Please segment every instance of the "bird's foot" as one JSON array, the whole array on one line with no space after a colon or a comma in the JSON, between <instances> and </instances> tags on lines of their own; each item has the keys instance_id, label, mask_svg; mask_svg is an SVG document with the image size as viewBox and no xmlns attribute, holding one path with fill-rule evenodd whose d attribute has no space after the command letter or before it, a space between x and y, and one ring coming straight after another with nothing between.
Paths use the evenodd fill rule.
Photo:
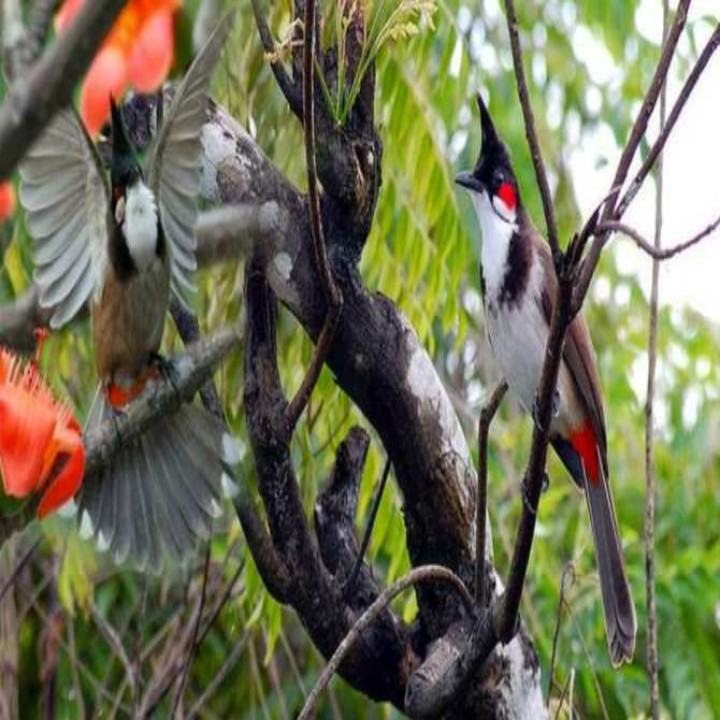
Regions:
<instances>
[{"instance_id":1,"label":"bird's foot","mask_svg":"<svg viewBox=\"0 0 720 720\"><path fill-rule=\"evenodd\" d=\"M537 514L537 508L533 506L529 496L529 491L527 479L527 476L524 476L522 482L521 480L520 488L523 504L529 513L534 516Z\"/></svg>"},{"instance_id":2,"label":"bird's foot","mask_svg":"<svg viewBox=\"0 0 720 720\"><path fill-rule=\"evenodd\" d=\"M532 417L535 424L541 432L546 432L539 420L539 400L537 392L536 392L533 400ZM560 410L560 394L556 387L553 393L551 411L551 418L553 419L558 417Z\"/></svg>"},{"instance_id":3,"label":"bird's foot","mask_svg":"<svg viewBox=\"0 0 720 720\"><path fill-rule=\"evenodd\" d=\"M543 494L546 493L550 486L550 480L548 475L547 472L544 472L543 475L542 483L542 487L541 491Z\"/></svg>"},{"instance_id":4,"label":"bird's foot","mask_svg":"<svg viewBox=\"0 0 720 720\"><path fill-rule=\"evenodd\" d=\"M156 351L150 354L150 360L153 363L164 380L172 386L176 393L178 392L178 385L179 377L178 372L172 360L171 360Z\"/></svg>"}]
</instances>

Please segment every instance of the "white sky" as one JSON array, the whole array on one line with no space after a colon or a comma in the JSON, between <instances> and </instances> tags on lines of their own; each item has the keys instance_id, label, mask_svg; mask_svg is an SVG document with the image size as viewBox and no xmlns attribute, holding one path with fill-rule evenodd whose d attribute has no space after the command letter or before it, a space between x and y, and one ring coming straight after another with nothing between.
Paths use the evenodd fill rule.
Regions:
<instances>
[{"instance_id":1,"label":"white sky","mask_svg":"<svg viewBox=\"0 0 720 720\"><path fill-rule=\"evenodd\" d=\"M720 216L720 50L715 53L685 107L666 147L664 155L664 172L663 245L674 245L692 236ZM720 227L696 247L660 265L660 301L675 305L683 303L720 322ZM608 190L620 152L609 129L586 136L570 157L572 176L583 180L575 188L583 216L587 217ZM624 219L652 243L654 235L655 191L653 182L647 182L626 215ZM637 271L645 289L649 292L651 268L649 257L639 251L631 241L615 236L613 243L619 246L617 256L622 268ZM656 43L662 32L661 0L641 0L636 16L637 29L642 35ZM589 43L585 33L581 38L584 56L590 66L609 77L616 71L600 43ZM720 17L720 0L696 0L691 7L690 20L703 16ZM667 107L669 112L683 84L673 66L669 78ZM704 29L696 38L698 49L703 47L711 31ZM648 136L651 141L657 136L657 109ZM598 169L598 161L604 157L610 161ZM687 40L683 38L679 46L687 49ZM638 159L632 168L640 167Z\"/></svg>"}]
</instances>

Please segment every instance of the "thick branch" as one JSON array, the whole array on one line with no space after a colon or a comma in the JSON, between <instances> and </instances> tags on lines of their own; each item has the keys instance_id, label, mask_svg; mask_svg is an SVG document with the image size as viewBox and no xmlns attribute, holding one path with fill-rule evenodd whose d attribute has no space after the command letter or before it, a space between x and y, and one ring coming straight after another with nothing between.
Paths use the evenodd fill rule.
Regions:
<instances>
[{"instance_id":1,"label":"thick branch","mask_svg":"<svg viewBox=\"0 0 720 720\"><path fill-rule=\"evenodd\" d=\"M358 640L365 629L373 623L377 616L385 610L395 597L411 586L421 582L440 581L449 583L458 593L470 611L472 611L472 599L466 587L456 575L443 566L424 566L413 569L404 577L382 593L372 605L363 613L337 648L307 699L297 720L307 720L311 717L319 698L320 694L328 684L344 659Z\"/></svg>"},{"instance_id":2,"label":"thick branch","mask_svg":"<svg viewBox=\"0 0 720 720\"><path fill-rule=\"evenodd\" d=\"M0 180L7 179L19 161L57 111L68 104L71 100L73 91L125 4L126 0L97 0L84 4L73 23L43 55L29 71L26 77L12 85L5 101L0 109L0 145L3 149L0 159Z\"/></svg>"},{"instance_id":3,"label":"thick branch","mask_svg":"<svg viewBox=\"0 0 720 720\"><path fill-rule=\"evenodd\" d=\"M130 440L138 436L159 417L173 412L184 402L191 401L195 394L211 377L218 364L239 346L240 337L236 329L226 329L205 340L189 347L186 353L173 361L175 372L172 383L159 379L153 391L145 393L112 421L106 421L85 436L87 474L96 472Z\"/></svg>"}]
</instances>

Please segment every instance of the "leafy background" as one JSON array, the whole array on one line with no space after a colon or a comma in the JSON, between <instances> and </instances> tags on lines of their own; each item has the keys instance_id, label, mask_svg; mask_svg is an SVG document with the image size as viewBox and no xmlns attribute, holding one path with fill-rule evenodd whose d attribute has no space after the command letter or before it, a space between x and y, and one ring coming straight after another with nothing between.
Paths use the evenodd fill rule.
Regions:
<instances>
[{"instance_id":1,"label":"leafy background","mask_svg":"<svg viewBox=\"0 0 720 720\"><path fill-rule=\"evenodd\" d=\"M382 192L361 268L368 287L390 296L408 316L444 378L471 442L480 405L498 377L485 340L478 284L479 232L468 201L452 184L456 170L472 166L481 141L473 96L480 89L512 150L526 205L541 228L542 216L517 101L505 21L496 0L436 0L431 24L416 13L416 31L391 39L378 54L376 108L384 147ZM550 460L551 486L544 496L522 611L540 656L544 689L547 684L563 569L572 562L560 626L550 708L566 718L571 697L574 717L639 718L647 713L644 558L642 546L644 394L648 303L635 275L622 271L611 248L603 258L585 311L592 328L607 407L611 471L640 628L635 664L613 673L607 661L598 586L585 507L557 461ZM664 307L660 313L657 447L657 583L662 714L681 719L720 717L720 553L717 490L720 473L720 379L717 361L720 329L690 310ZM133 698L117 655L99 632L98 614L116 629L132 657L157 638L141 668L140 681L148 684L166 661L166 638L189 622L202 575L202 552L191 566L148 578L118 567L78 538L71 519L57 517L8 544L0 556L1 578L38 536L43 539L12 600L0 606L0 623L14 627L18 636L21 718L40 717L48 647L56 652L58 717L124 717L132 711ZM582 179L569 177L564 149L581 132L608 125L621 144L658 58L658 47L635 32L635 3L549 0L518 7L542 146L551 171L562 238L569 238L581 219L573 190ZM211 587L219 592L239 572L232 594L199 649L190 673L185 708L191 707L233 651L238 658L224 682L202 706L201 718L292 718L323 665L293 614L275 603L263 588L229 508L211 545ZM265 152L299 187L305 184L300 128L282 100L263 55L247 1L235 28L214 93L249 129ZM491 429L490 506L496 565L505 574L521 506L518 485L530 442L530 423L507 401ZM292 447L308 513L329 469L335 448L353 422L366 423L325 372ZM43 363L54 387L85 413L94 388L88 323L83 322L49 340ZM376 574L388 583L409 569L399 494L391 482L383 500L369 552ZM203 272L198 310L207 331L239 319L242 311L242 262ZM0 301L11 302L32 281L31 248L20 216L0 229ZM622 85L595 85L582 57L576 57L571 40L578 28L585 28L623 70ZM285 388L296 388L310 356L310 344L287 312L281 318L279 345ZM374 706L336 678L321 708L321 718L397 717L392 708ZM230 420L243 440L242 357L236 356L217 375ZM363 481L358 525L361 529L385 457L375 437ZM178 56L187 57L196 2L186 2L178 29ZM288 34L290 1L271 3L270 22L278 39ZM399 599L397 608L410 620L417 610L413 597ZM675 70L684 72L697 52L693 42ZM59 644L48 643L48 627L58 628ZM327 18L325 37L331 39L335 22ZM253 484L252 462L246 457L247 476ZM562 707L557 704L563 687L569 689ZM177 345L169 329L168 349ZM168 699L158 712L170 714Z\"/></svg>"}]
</instances>

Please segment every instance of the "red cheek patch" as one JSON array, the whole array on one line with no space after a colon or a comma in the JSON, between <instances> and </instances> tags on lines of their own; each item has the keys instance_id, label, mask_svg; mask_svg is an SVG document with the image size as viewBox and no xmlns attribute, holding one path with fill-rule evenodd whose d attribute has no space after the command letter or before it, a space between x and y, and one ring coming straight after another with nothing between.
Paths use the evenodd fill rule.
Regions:
<instances>
[{"instance_id":1,"label":"red cheek patch","mask_svg":"<svg viewBox=\"0 0 720 720\"><path fill-rule=\"evenodd\" d=\"M497 195L505 204L510 210L515 209L517 201L515 189L510 182L504 182L498 190Z\"/></svg>"}]
</instances>

